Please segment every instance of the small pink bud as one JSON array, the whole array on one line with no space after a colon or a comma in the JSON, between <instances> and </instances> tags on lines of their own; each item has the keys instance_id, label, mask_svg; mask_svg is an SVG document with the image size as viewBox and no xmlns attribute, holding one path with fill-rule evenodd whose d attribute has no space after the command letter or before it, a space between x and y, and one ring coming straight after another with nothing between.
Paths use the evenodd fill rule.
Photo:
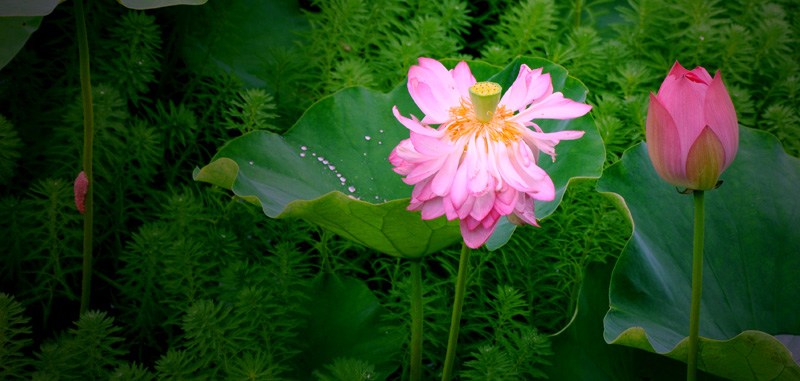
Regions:
<instances>
[{"instance_id":1,"label":"small pink bud","mask_svg":"<svg viewBox=\"0 0 800 381\"><path fill-rule=\"evenodd\" d=\"M85 213L85 197L87 193L88 189L88 180L84 172L85 171L81 171L75 180L74 185L75 204L80 213L83 214Z\"/></svg>"},{"instance_id":2,"label":"small pink bud","mask_svg":"<svg viewBox=\"0 0 800 381\"><path fill-rule=\"evenodd\" d=\"M730 97L724 85L719 70L713 78L704 68L698 67L690 72L676 62L661 86L657 96L651 93L647 120L646 131L649 155L656 171L664 180L675 186L697 190L714 190L719 176L732 162L738 150L738 124L735 110Z\"/></svg>"}]
</instances>

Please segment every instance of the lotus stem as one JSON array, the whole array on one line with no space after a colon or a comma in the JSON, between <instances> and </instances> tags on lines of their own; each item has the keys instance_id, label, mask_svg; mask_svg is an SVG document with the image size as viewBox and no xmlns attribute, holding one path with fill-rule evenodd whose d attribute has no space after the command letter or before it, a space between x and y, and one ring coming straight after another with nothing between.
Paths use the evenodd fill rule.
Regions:
<instances>
[{"instance_id":1,"label":"lotus stem","mask_svg":"<svg viewBox=\"0 0 800 381\"><path fill-rule=\"evenodd\" d=\"M692 381L696 380L699 330L699 322L702 288L703 249L704 237L704 191L694 190L694 228L693 251L692 288L690 319L689 348L687 367L687 380Z\"/></svg>"},{"instance_id":2,"label":"lotus stem","mask_svg":"<svg viewBox=\"0 0 800 381\"><path fill-rule=\"evenodd\" d=\"M80 77L84 118L84 141L83 164L84 173L88 181L87 192L85 197L83 251L83 266L80 313L85 313L89 306L91 290L92 264L93 220L93 172L92 168L93 154L93 118L92 91L90 79L90 61L87 32L83 4L83 0L74 0L76 19L80 69Z\"/></svg>"},{"instance_id":3,"label":"lotus stem","mask_svg":"<svg viewBox=\"0 0 800 381\"><path fill-rule=\"evenodd\" d=\"M462 248L459 262L459 266L455 297L450 329L446 356L442 378L443 381L449 381L452 376L453 367L454 363L462 309L465 291L469 260L471 249L464 243L462 243Z\"/></svg>"},{"instance_id":4,"label":"lotus stem","mask_svg":"<svg viewBox=\"0 0 800 381\"><path fill-rule=\"evenodd\" d=\"M413 381L418 381L422 379L422 350L423 314L422 291L421 268L421 260L411 260L411 267L412 284L411 305L412 322L411 333L411 342L410 346L411 352L411 361L410 368L411 372L410 379Z\"/></svg>"}]
</instances>

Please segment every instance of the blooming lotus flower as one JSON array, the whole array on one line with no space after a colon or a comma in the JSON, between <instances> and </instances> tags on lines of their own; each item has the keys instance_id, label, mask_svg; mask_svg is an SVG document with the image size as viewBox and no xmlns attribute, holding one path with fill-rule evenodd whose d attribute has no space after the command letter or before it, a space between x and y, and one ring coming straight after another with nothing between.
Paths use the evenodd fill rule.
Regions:
<instances>
[{"instance_id":1,"label":"blooming lotus flower","mask_svg":"<svg viewBox=\"0 0 800 381\"><path fill-rule=\"evenodd\" d=\"M512 223L537 225L534 213L534 200L551 201L555 196L554 184L546 172L537 165L540 150L555 159L555 146L562 140L579 139L584 131L544 132L532 119L572 119L586 114L592 107L566 98L559 92L554 92L549 74L543 74L541 68L533 70L523 64L515 81L503 95L499 84L488 82L477 83L465 61L448 71L439 61L419 57L419 64L409 68L408 92L425 116L422 120L402 116L395 105L392 113L410 132L410 138L400 142L388 157L396 172L405 176L404 182L414 186L408 211L421 211L421 217L426 220L446 216L448 220L459 219L462 235L467 246L477 249L487 241L502 216L506 216Z\"/></svg>"},{"instance_id":2,"label":"blooming lotus flower","mask_svg":"<svg viewBox=\"0 0 800 381\"><path fill-rule=\"evenodd\" d=\"M714 189L720 175L733 161L738 149L739 134L737 116L731 99L722 81L719 70L712 79L705 69L700 66L689 72L676 61L660 88L657 96L650 94L649 110L646 125L646 136L650 158L658 174L667 182L678 187L696 190L707 190Z\"/></svg>"}]
</instances>

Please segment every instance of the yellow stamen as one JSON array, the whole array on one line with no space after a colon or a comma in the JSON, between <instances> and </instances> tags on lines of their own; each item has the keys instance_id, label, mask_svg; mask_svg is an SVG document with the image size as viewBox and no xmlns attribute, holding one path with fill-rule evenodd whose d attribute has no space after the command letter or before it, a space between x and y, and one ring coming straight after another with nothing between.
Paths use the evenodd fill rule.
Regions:
<instances>
[{"instance_id":1,"label":"yellow stamen","mask_svg":"<svg viewBox=\"0 0 800 381\"><path fill-rule=\"evenodd\" d=\"M502 142L507 145L514 141L518 140L521 133L515 123L506 120L515 114L503 106L499 106L493 114L491 119L487 122L482 122L477 120L472 105L462 98L458 107L452 107L450 110L450 116L454 120L445 127L448 133L449 138L454 141L470 133L475 132L476 138L482 136L496 142Z\"/></svg>"}]
</instances>

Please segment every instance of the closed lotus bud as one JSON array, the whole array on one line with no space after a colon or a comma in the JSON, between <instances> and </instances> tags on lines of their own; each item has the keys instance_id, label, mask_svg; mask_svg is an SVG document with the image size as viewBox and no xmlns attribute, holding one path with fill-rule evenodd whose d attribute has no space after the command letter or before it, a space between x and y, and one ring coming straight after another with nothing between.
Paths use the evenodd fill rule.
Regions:
<instances>
[{"instance_id":1,"label":"closed lotus bud","mask_svg":"<svg viewBox=\"0 0 800 381\"><path fill-rule=\"evenodd\" d=\"M81 171L75 180L74 185L74 191L75 203L77 208L81 214L85 214L85 197L87 193L88 189L88 180L84 172L85 171Z\"/></svg>"},{"instance_id":2,"label":"closed lotus bud","mask_svg":"<svg viewBox=\"0 0 800 381\"><path fill-rule=\"evenodd\" d=\"M646 136L650 158L658 174L667 182L678 187L696 190L710 190L715 188L720 175L733 161L738 149L739 134L737 116L729 94L724 86L719 70L713 78L700 66L689 72L676 62L659 89L657 97L651 93L646 126Z\"/></svg>"}]
</instances>

